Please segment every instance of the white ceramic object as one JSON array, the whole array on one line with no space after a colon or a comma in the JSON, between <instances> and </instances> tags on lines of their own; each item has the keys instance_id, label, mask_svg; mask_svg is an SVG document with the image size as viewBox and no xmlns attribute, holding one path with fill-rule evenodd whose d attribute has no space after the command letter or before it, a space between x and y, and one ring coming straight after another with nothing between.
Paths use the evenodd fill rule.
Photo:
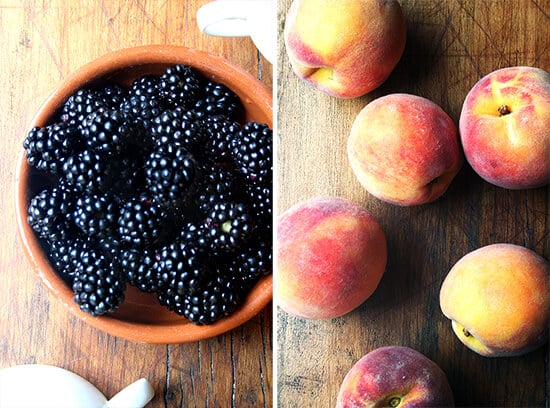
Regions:
<instances>
[{"instance_id":1,"label":"white ceramic object","mask_svg":"<svg viewBox=\"0 0 550 408\"><path fill-rule=\"evenodd\" d=\"M275 4L274 0L216 0L202 6L197 12L197 23L201 32L214 36L235 37L250 36L252 40L258 49L270 63L273 63L275 55Z\"/></svg>"},{"instance_id":2,"label":"white ceramic object","mask_svg":"<svg viewBox=\"0 0 550 408\"><path fill-rule=\"evenodd\" d=\"M0 408L28 408L33 407L52 408L142 408L154 397L154 391L150 383L143 378L131 384L122 390L109 400L93 385L85 379L70 371L55 366L36 364L21 365L0 369Z\"/></svg>"}]
</instances>

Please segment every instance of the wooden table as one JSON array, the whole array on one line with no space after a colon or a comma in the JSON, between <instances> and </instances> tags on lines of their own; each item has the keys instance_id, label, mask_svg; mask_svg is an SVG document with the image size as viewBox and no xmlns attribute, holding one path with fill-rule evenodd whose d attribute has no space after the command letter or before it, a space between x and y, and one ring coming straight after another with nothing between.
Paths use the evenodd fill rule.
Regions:
<instances>
[{"instance_id":1,"label":"wooden table","mask_svg":"<svg viewBox=\"0 0 550 408\"><path fill-rule=\"evenodd\" d=\"M550 2L541 0L468 1L400 0L407 22L407 45L400 63L384 85L367 96L351 100L340 100L324 95L298 79L291 71L280 35L277 87L279 109L278 184L278 213L297 202L316 195L336 195L356 201L371 211L380 222L387 235L389 256L386 272L375 294L355 311L337 319L309 321L292 317L277 310L278 375L277 380L279 407L334 407L339 387L345 374L360 357L377 347L388 345L405 345L420 351L440 365L447 374L458 406L541 407L550 403L548 376L549 345L521 357L492 359L479 356L462 345L452 332L450 323L441 313L438 300L440 285L452 265L466 253L481 246L497 242L510 242L530 248L550 259L549 189L542 188L526 191L508 191L483 182L466 164L444 196L435 203L416 207L398 207L383 203L366 193L355 179L347 161L346 143L352 120L370 100L389 93L404 92L424 96L439 104L457 124L464 98L471 87L483 75L504 66L529 65L550 70ZM291 0L280 0L278 17L280 31Z\"/></svg>"},{"instance_id":2,"label":"wooden table","mask_svg":"<svg viewBox=\"0 0 550 408\"><path fill-rule=\"evenodd\" d=\"M53 364L70 370L86 378L108 397L140 377L145 377L153 384L156 394L149 407L266 407L272 405L272 305L242 326L213 339L183 345L153 345L130 342L101 332L76 319L55 299L32 271L24 256L16 231L13 184L17 158L30 121L38 108L57 83L83 64L113 50L153 43L183 45L204 50L223 57L247 70L271 87L272 67L258 52L249 38L218 38L202 35L196 24L196 10L208 0L184 1L47 1L0 0L0 99L2 103L2 116L0 122L0 195L2 199L0 249L0 368L27 363Z\"/></svg>"}]
</instances>

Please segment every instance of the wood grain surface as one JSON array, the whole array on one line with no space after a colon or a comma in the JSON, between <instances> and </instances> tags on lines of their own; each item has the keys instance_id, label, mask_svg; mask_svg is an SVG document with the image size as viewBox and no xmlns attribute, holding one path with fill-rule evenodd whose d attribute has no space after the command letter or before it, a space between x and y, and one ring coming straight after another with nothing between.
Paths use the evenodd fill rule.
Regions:
<instances>
[{"instance_id":1,"label":"wood grain surface","mask_svg":"<svg viewBox=\"0 0 550 408\"><path fill-rule=\"evenodd\" d=\"M242 326L213 339L183 345L147 345L124 340L101 332L76 319L52 296L31 269L24 256L16 230L14 202L14 183L16 160L29 124L36 111L57 83L82 65L110 51L144 44L172 44L201 49L225 58L247 70L271 87L273 78L272 67L258 52L249 38L217 38L201 34L196 24L196 10L208 0L187 1L171 0L164 1L148 0L122 1L0 0L0 97L2 108L0 124L0 195L1 199L0 274L0 368L21 364L36 363L51 364L71 370L87 379L109 398L125 386L143 376L153 384L156 395L148 407L267 407L272 405L272 305Z\"/></svg>"},{"instance_id":2,"label":"wood grain surface","mask_svg":"<svg viewBox=\"0 0 550 408\"><path fill-rule=\"evenodd\" d=\"M379 89L361 98L342 100L325 95L298 79L290 69L281 34L290 0L280 0L278 9L279 49L277 86L278 110L277 212L281 213L295 203L312 196L331 195L345 197L361 204L375 215L386 232L389 256L386 272L375 294L356 310L340 318L329 320L302 320L277 310L277 396L280 407L334 407L339 387L346 373L361 356L379 346L402 345L414 348L438 363L447 374L458 406L527 407L549 407L549 345L521 357L492 359L479 356L462 345L452 332L450 322L441 314L438 299L441 283L453 264L469 251L490 243L509 242L525 246L550 259L549 187L523 191L510 191L495 187L481 180L466 164L444 196L434 203L415 207L398 207L383 203L366 193L355 179L347 161L346 142L353 119L369 101L386 93L403 92L424 96L439 104L457 124L464 97L476 81L493 70L507 66L528 65L550 70L550 2L543 0L500 0L496 1L442 0L400 0L407 23L407 43L403 57L390 77Z\"/></svg>"}]
</instances>

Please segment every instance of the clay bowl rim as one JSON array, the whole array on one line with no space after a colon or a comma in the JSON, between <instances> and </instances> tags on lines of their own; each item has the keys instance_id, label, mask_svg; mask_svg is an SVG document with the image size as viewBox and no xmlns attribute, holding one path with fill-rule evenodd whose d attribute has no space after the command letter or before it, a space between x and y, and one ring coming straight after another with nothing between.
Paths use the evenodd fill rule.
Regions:
<instances>
[{"instance_id":1,"label":"clay bowl rim","mask_svg":"<svg viewBox=\"0 0 550 408\"><path fill-rule=\"evenodd\" d=\"M116 314L93 317L82 311L74 301L72 291L55 272L26 218L29 197L30 179L33 171L26 161L25 152L22 147L17 162L15 181L15 205L18 230L26 257L32 268L54 297L61 301L69 311L81 320L102 331L121 338L138 342L165 344L172 344L193 342L218 336L240 326L255 316L273 300L273 278L271 274L261 278L251 291L243 304L230 315L219 320L211 325L196 325L174 313L174 319L156 324L130 320L121 320ZM182 46L158 45L150 45L123 49L108 53L82 66L58 84L42 104L25 132L33 126L44 126L60 108L64 100L81 87L110 79L130 68L138 75L149 72L147 67L181 64L191 65L207 76L227 86L239 94L247 112L246 116L263 115L263 121L272 127L273 120L272 93L265 85L245 70L222 58L203 51Z\"/></svg>"}]
</instances>

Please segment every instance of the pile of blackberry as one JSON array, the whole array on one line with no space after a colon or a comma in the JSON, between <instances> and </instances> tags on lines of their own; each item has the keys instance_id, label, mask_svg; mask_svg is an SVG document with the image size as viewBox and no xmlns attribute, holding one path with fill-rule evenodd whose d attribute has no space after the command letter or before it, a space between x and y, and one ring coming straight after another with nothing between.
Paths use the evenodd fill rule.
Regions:
<instances>
[{"instance_id":1,"label":"pile of blackberry","mask_svg":"<svg viewBox=\"0 0 550 408\"><path fill-rule=\"evenodd\" d=\"M127 88L114 84L85 87L68 98L51 124L29 130L23 144L28 162L45 183L40 191L34 191L28 207L28 221L43 245L54 268L74 291L74 299L81 309L94 316L115 311L124 300L127 285L132 285L145 292L155 293L160 303L196 324L207 325L233 312L243 301L257 281L272 270L272 130L264 123L244 121L244 110L238 96L225 86L209 79L187 65L174 65L157 75L150 74L138 78Z\"/></svg>"}]
</instances>

